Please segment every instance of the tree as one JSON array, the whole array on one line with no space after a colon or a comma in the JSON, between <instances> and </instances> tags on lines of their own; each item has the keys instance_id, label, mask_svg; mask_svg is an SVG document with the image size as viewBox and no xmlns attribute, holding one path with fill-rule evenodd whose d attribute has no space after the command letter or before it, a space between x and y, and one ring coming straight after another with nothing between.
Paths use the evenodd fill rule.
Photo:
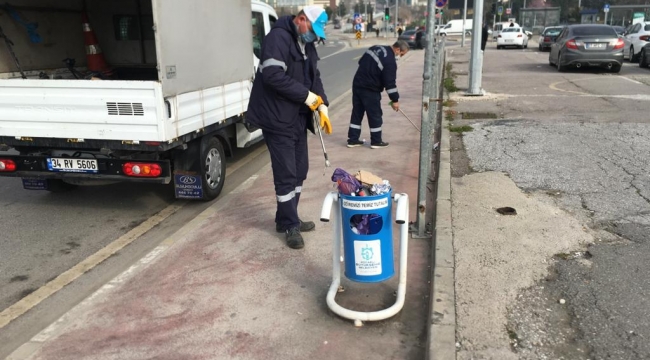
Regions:
<instances>
[{"instance_id":1,"label":"tree","mask_svg":"<svg viewBox=\"0 0 650 360\"><path fill-rule=\"evenodd\" d=\"M325 6L325 9L328 19L331 20L333 19L332 14L333 16L333 11L331 7L327 6L326 8Z\"/></svg>"},{"instance_id":2,"label":"tree","mask_svg":"<svg viewBox=\"0 0 650 360\"><path fill-rule=\"evenodd\" d=\"M345 1L341 0L343 1L340 1L337 7L339 16L343 17L343 16L347 15L348 11L347 7L346 6Z\"/></svg>"}]
</instances>

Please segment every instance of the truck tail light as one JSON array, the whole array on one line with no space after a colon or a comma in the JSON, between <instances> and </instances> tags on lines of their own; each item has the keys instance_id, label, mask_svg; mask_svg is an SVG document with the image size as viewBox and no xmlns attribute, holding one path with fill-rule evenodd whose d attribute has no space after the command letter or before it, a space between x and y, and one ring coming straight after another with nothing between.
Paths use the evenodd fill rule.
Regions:
<instances>
[{"instance_id":1,"label":"truck tail light","mask_svg":"<svg viewBox=\"0 0 650 360\"><path fill-rule=\"evenodd\" d=\"M1 159L0 157L0 172L12 172L16 171L16 165L14 161L9 159Z\"/></svg>"},{"instance_id":2,"label":"truck tail light","mask_svg":"<svg viewBox=\"0 0 650 360\"><path fill-rule=\"evenodd\" d=\"M613 49L622 49L624 46L624 40L619 38L615 43Z\"/></svg>"},{"instance_id":3,"label":"truck tail light","mask_svg":"<svg viewBox=\"0 0 650 360\"><path fill-rule=\"evenodd\" d=\"M566 48L571 49L578 49L578 47L575 40L570 40L566 42Z\"/></svg>"},{"instance_id":4,"label":"truck tail light","mask_svg":"<svg viewBox=\"0 0 650 360\"><path fill-rule=\"evenodd\" d=\"M162 173L162 169L159 164L151 163L137 163L130 162L122 164L122 168L125 175L135 177L159 177Z\"/></svg>"}]
</instances>

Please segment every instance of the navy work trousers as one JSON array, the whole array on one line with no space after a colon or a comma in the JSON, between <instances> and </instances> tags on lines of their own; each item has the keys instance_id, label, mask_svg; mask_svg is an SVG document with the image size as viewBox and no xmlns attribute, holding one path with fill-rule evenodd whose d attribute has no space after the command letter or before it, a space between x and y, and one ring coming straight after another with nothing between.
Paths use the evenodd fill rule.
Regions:
<instances>
[{"instance_id":1,"label":"navy work trousers","mask_svg":"<svg viewBox=\"0 0 650 360\"><path fill-rule=\"evenodd\" d=\"M283 135L263 133L270 155L276 195L277 207L275 221L284 230L299 226L300 222L297 209L303 182L306 178L309 165L306 127L306 121L312 121L306 118L309 116L305 114L305 122L302 126L288 129L287 133Z\"/></svg>"},{"instance_id":2,"label":"navy work trousers","mask_svg":"<svg viewBox=\"0 0 650 360\"><path fill-rule=\"evenodd\" d=\"M383 122L382 117L383 114L381 106L381 93L376 91L353 87L352 91L353 99L353 106L348 134L348 140L358 141L361 134L361 125L364 113L367 115L371 138L371 144L382 143L382 126Z\"/></svg>"}]
</instances>

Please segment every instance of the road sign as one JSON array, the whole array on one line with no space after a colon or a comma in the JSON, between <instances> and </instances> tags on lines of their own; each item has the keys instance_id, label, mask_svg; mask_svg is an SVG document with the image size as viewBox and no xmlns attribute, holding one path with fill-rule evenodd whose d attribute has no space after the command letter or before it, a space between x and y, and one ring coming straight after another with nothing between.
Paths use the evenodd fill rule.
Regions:
<instances>
[{"instance_id":1,"label":"road sign","mask_svg":"<svg viewBox=\"0 0 650 360\"><path fill-rule=\"evenodd\" d=\"M355 35L355 37L357 40L361 39L362 35L360 31L357 31Z\"/></svg>"},{"instance_id":2,"label":"road sign","mask_svg":"<svg viewBox=\"0 0 650 360\"><path fill-rule=\"evenodd\" d=\"M362 29L362 25L359 23L358 23L354 25L354 29L357 31L361 31Z\"/></svg>"},{"instance_id":3,"label":"road sign","mask_svg":"<svg viewBox=\"0 0 650 360\"><path fill-rule=\"evenodd\" d=\"M605 4L603 10L605 13L609 12L610 9L610 5L609 4Z\"/></svg>"},{"instance_id":4,"label":"road sign","mask_svg":"<svg viewBox=\"0 0 650 360\"><path fill-rule=\"evenodd\" d=\"M447 4L447 0L436 0L435 6L439 8L442 8Z\"/></svg>"},{"instance_id":5,"label":"road sign","mask_svg":"<svg viewBox=\"0 0 650 360\"><path fill-rule=\"evenodd\" d=\"M363 22L363 19L361 15L357 13L355 13L354 16L354 22L357 24L359 24Z\"/></svg>"},{"instance_id":6,"label":"road sign","mask_svg":"<svg viewBox=\"0 0 650 360\"><path fill-rule=\"evenodd\" d=\"M506 8L506 15L510 15L511 13L511 8Z\"/></svg>"},{"instance_id":7,"label":"road sign","mask_svg":"<svg viewBox=\"0 0 650 360\"><path fill-rule=\"evenodd\" d=\"M503 6L499 6L497 10L498 15L501 16L503 13Z\"/></svg>"}]
</instances>

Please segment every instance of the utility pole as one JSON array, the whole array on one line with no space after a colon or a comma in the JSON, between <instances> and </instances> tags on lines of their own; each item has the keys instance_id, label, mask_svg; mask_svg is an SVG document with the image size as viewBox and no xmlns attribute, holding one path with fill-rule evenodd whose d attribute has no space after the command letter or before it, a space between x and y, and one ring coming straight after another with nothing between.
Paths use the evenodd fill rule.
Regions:
<instances>
[{"instance_id":1,"label":"utility pole","mask_svg":"<svg viewBox=\"0 0 650 360\"><path fill-rule=\"evenodd\" d=\"M397 38L397 28L399 12L399 0L396 0L396 5L395 20L395 24L394 29L395 35Z\"/></svg>"},{"instance_id":2,"label":"utility pole","mask_svg":"<svg viewBox=\"0 0 650 360\"><path fill-rule=\"evenodd\" d=\"M466 37L465 33L467 10L467 0L464 0L463 18L462 27L462 34L461 47L464 47L465 45L465 41ZM479 1L481 0L476 0Z\"/></svg>"},{"instance_id":3,"label":"utility pole","mask_svg":"<svg viewBox=\"0 0 650 360\"><path fill-rule=\"evenodd\" d=\"M481 50L481 36L478 35L482 33L483 1L474 1L473 26L473 35L471 41L471 52L469 72L469 88L466 95L480 96L484 95L481 87L482 75L482 69L483 53Z\"/></svg>"}]
</instances>

